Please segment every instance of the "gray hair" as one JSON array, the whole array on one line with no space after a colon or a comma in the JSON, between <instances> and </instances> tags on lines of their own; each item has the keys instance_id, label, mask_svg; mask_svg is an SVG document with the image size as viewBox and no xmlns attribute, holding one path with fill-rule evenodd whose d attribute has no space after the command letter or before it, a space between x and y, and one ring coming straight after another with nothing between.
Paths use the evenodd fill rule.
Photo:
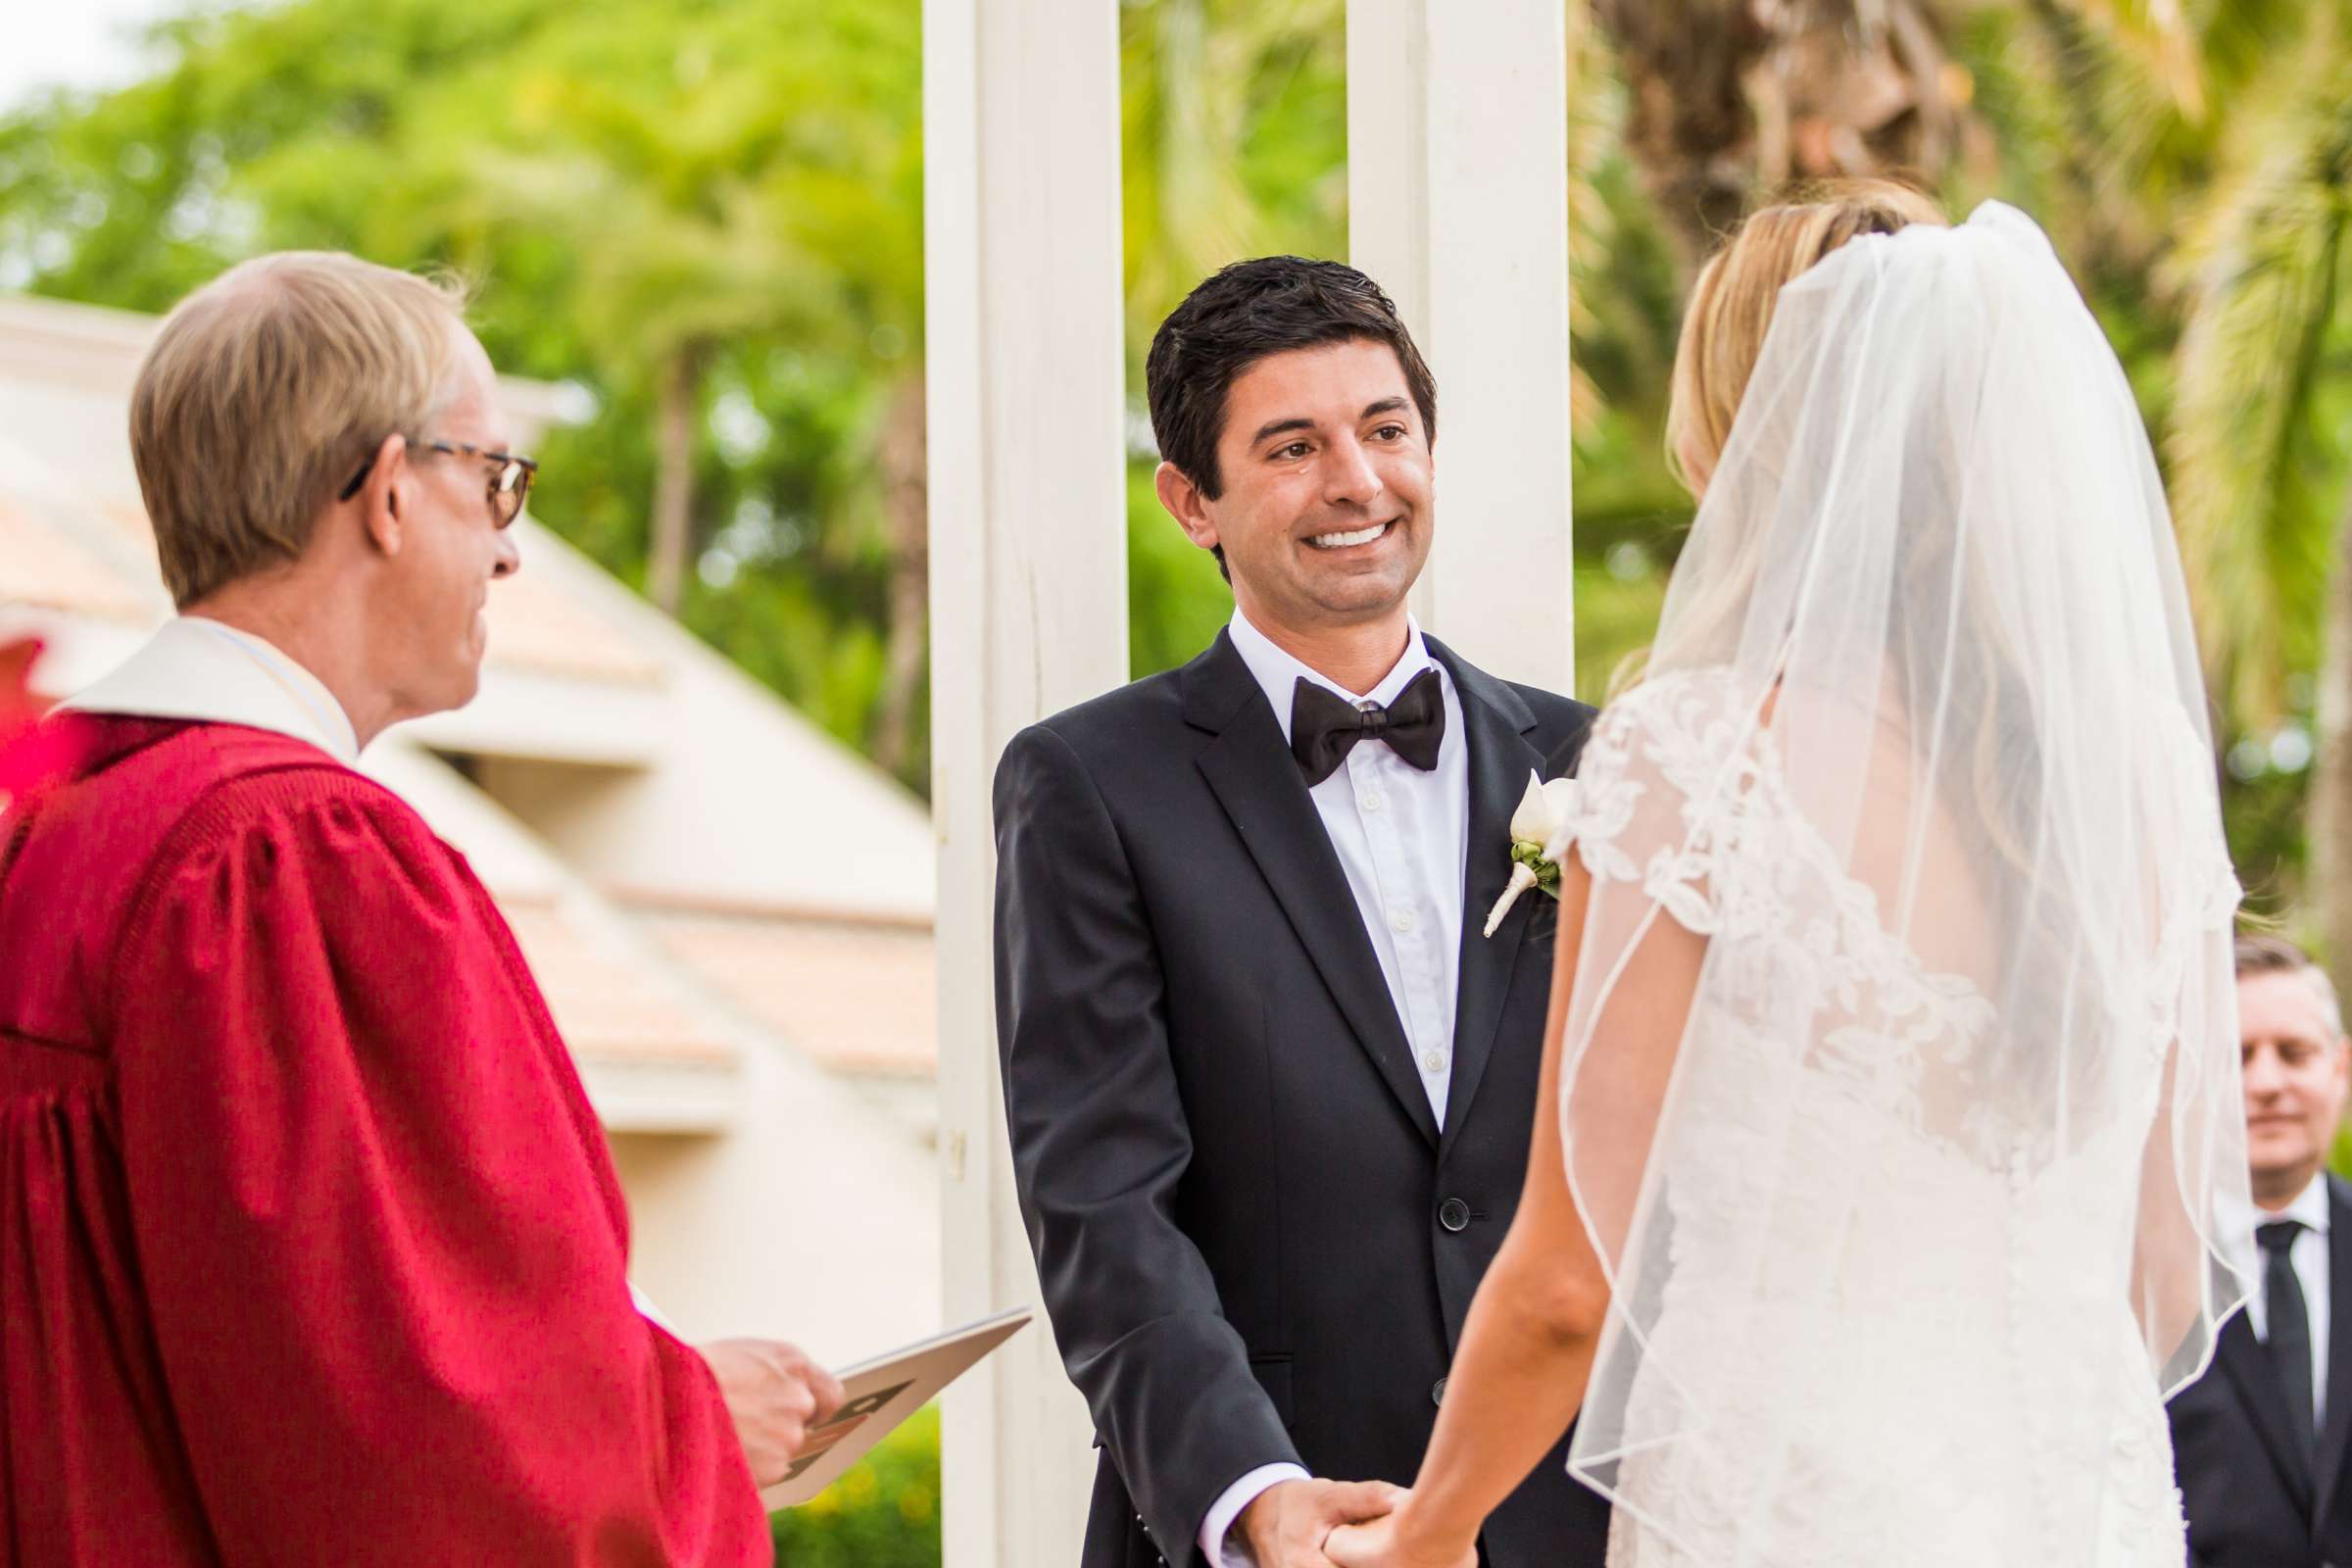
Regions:
<instances>
[{"instance_id":1,"label":"gray hair","mask_svg":"<svg viewBox=\"0 0 2352 1568\"><path fill-rule=\"evenodd\" d=\"M2321 1003L2331 1039L2341 1039L2344 1034L2342 1011L2335 986L2326 970L2296 944L2276 935L2253 933L2238 936L2234 946L2234 970L2239 979L2262 972L2305 975Z\"/></svg>"},{"instance_id":2,"label":"gray hair","mask_svg":"<svg viewBox=\"0 0 2352 1568\"><path fill-rule=\"evenodd\" d=\"M130 407L130 443L166 583L182 608L229 582L301 556L322 510L385 438L398 432L416 441L448 400L465 299L459 286L384 268L342 253L287 252L249 260L186 297L168 318L141 367Z\"/></svg>"}]
</instances>

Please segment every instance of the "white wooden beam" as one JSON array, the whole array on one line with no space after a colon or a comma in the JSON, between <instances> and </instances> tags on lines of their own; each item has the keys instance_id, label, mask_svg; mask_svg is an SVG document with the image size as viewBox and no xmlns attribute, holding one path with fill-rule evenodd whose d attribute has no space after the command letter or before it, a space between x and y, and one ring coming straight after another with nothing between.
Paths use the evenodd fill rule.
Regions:
<instances>
[{"instance_id":1,"label":"white wooden beam","mask_svg":"<svg viewBox=\"0 0 2352 1568\"><path fill-rule=\"evenodd\" d=\"M956 1322L1038 1298L1035 1272L1015 1203L993 1026L991 775L1005 743L1025 724L1126 680L1118 8L1104 0L925 0L926 259L934 814L939 836L940 1111L946 1312ZM947 1568L1020 1568L1077 1561L1089 1490L1091 1422L1065 1377L1042 1309L1036 1323L948 1393L943 1416L944 1527Z\"/></svg>"},{"instance_id":2,"label":"white wooden beam","mask_svg":"<svg viewBox=\"0 0 2352 1568\"><path fill-rule=\"evenodd\" d=\"M1388 288L1438 378L1438 523L1432 559L1414 595L1422 624L1490 671L1563 692L1573 690L1567 220L1566 0L1348 0L1348 171L1351 261Z\"/></svg>"}]
</instances>

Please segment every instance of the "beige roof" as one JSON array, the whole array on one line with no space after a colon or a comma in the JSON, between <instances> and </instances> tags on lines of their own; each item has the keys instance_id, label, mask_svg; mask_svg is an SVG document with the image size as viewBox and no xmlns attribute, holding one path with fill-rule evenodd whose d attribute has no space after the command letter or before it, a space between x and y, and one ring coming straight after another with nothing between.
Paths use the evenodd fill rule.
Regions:
<instances>
[{"instance_id":1,"label":"beige roof","mask_svg":"<svg viewBox=\"0 0 2352 1568\"><path fill-rule=\"evenodd\" d=\"M635 646L620 628L564 593L546 577L525 571L503 583L489 597L485 613L490 632L489 662L495 667L534 670L593 682L659 688L665 681L662 662Z\"/></svg>"},{"instance_id":2,"label":"beige roof","mask_svg":"<svg viewBox=\"0 0 2352 1568\"><path fill-rule=\"evenodd\" d=\"M0 484L0 601L81 614L100 620L144 625L154 617L151 604L128 585L103 560L41 517L18 496Z\"/></svg>"},{"instance_id":3,"label":"beige roof","mask_svg":"<svg viewBox=\"0 0 2352 1568\"><path fill-rule=\"evenodd\" d=\"M932 932L916 925L810 917L738 915L639 909L636 916L671 956L762 1025L835 1071L875 1077L925 1078L936 1072L936 1002Z\"/></svg>"},{"instance_id":4,"label":"beige roof","mask_svg":"<svg viewBox=\"0 0 2352 1568\"><path fill-rule=\"evenodd\" d=\"M509 895L498 900L563 1035L574 1054L585 1058L723 1065L736 1059L734 1051L692 1020L676 1002L649 983L643 970L596 940L596 935L551 902Z\"/></svg>"}]
</instances>

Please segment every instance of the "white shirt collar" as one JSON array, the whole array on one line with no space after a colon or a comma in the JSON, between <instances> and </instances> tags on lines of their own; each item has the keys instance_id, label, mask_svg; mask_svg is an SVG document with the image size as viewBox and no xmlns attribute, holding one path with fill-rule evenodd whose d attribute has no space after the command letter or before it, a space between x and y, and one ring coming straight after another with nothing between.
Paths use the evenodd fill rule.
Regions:
<instances>
[{"instance_id":1,"label":"white shirt collar","mask_svg":"<svg viewBox=\"0 0 2352 1568\"><path fill-rule=\"evenodd\" d=\"M62 706L72 710L239 724L283 734L311 744L348 765L356 765L361 747L346 710L314 673L262 637L206 617L183 615L169 621L122 664Z\"/></svg>"},{"instance_id":2,"label":"white shirt collar","mask_svg":"<svg viewBox=\"0 0 2352 1568\"><path fill-rule=\"evenodd\" d=\"M1403 652L1389 673L1367 694L1351 693L1282 649L1251 623L1237 605L1228 630L1238 653L1267 697L1286 742L1290 739L1295 683L1302 677L1352 703L1368 701L1386 705L1396 700L1405 685L1427 668L1438 667L1416 623L1408 617L1408 638Z\"/></svg>"},{"instance_id":3,"label":"white shirt collar","mask_svg":"<svg viewBox=\"0 0 2352 1568\"><path fill-rule=\"evenodd\" d=\"M2226 1197L2217 1200L2217 1220L2224 1242L2241 1256L2251 1256L2257 1249L2256 1231L2259 1226L2278 1219L2292 1219L2321 1236L2328 1235L2330 1210L2327 1178L2324 1170L2282 1210L2272 1211Z\"/></svg>"}]
</instances>

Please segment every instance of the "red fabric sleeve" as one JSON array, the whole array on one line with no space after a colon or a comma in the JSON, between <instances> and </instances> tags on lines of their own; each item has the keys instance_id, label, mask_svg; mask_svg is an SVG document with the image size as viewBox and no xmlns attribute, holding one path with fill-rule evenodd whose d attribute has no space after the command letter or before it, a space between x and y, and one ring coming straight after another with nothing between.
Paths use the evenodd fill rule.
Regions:
<instances>
[{"instance_id":1,"label":"red fabric sleeve","mask_svg":"<svg viewBox=\"0 0 2352 1568\"><path fill-rule=\"evenodd\" d=\"M503 920L465 863L397 800L358 776L303 773L232 785L180 829L149 882L115 963L116 1054L133 1227L176 1418L221 1552L231 1562L607 1564L766 1563L768 1528L715 1384L702 1358L636 1312L625 1286L625 1214L599 1125Z\"/></svg>"}]
</instances>

